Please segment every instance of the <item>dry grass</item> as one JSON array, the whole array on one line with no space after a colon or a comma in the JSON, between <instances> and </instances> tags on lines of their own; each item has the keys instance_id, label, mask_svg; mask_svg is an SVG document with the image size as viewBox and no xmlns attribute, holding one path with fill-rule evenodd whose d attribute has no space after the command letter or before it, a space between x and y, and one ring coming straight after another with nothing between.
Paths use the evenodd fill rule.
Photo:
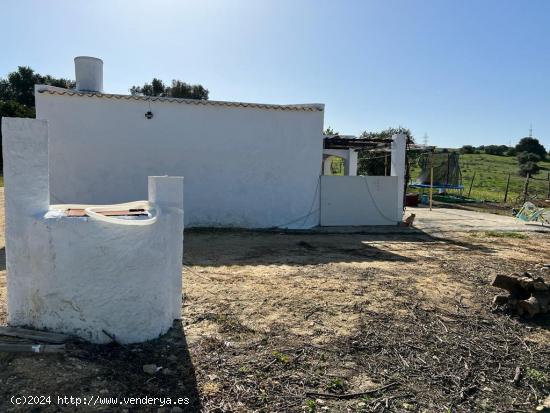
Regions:
<instances>
[{"instance_id":1,"label":"dry grass","mask_svg":"<svg viewBox=\"0 0 550 413\"><path fill-rule=\"evenodd\" d=\"M523 271L548 260L548 236L531 234L527 239L504 237L472 237L462 233L443 239L422 235L316 235L215 231L187 232L185 250L183 323L176 323L170 334L156 341L134 346L97 346L76 342L64 356L0 356L0 411L29 411L9 404L9 394L43 394L190 397L194 404L183 411L228 412L368 412L413 411L422 412L531 411L550 390L550 327L547 318L526 323L491 310L492 289L487 280L497 272ZM0 273L0 323L5 322L5 272ZM166 374L146 375L141 366L150 362L169 370ZM45 406L38 411L75 411L70 407ZM97 411L121 411L125 408L109 406L90 409ZM135 408L128 411L158 411L158 406ZM518 383L512 382L518 366L522 373Z\"/></svg>"}]
</instances>

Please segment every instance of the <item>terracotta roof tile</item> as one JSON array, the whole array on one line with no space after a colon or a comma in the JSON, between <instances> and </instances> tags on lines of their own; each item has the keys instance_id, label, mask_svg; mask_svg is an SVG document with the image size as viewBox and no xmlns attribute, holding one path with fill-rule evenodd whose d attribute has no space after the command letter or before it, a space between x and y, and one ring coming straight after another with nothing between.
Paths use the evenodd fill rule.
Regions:
<instances>
[{"instance_id":1,"label":"terracotta roof tile","mask_svg":"<svg viewBox=\"0 0 550 413\"><path fill-rule=\"evenodd\" d=\"M324 104L305 104L289 105L267 104L205 100L189 99L166 97L155 97L131 95L112 94L93 92L82 92L74 90L64 89L45 86L36 88L38 93L47 93L52 95L71 96L112 99L119 100L132 100L156 102L162 102L209 106L234 107L251 108L262 109L300 111L324 111Z\"/></svg>"}]
</instances>

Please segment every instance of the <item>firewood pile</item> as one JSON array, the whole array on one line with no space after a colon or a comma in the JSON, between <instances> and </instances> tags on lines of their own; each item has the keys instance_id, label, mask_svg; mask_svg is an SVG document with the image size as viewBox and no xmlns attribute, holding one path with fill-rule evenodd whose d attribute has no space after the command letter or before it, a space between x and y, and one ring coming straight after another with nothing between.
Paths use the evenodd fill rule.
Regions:
<instances>
[{"instance_id":1,"label":"firewood pile","mask_svg":"<svg viewBox=\"0 0 550 413\"><path fill-rule=\"evenodd\" d=\"M550 284L546 283L543 277L534 275L532 272L526 272L521 275L509 275L497 274L493 279L491 285L506 290L509 294L495 296L493 302L494 306L503 306L523 317L531 318L537 315L550 312ZM545 264L544 269L548 269Z\"/></svg>"}]
</instances>

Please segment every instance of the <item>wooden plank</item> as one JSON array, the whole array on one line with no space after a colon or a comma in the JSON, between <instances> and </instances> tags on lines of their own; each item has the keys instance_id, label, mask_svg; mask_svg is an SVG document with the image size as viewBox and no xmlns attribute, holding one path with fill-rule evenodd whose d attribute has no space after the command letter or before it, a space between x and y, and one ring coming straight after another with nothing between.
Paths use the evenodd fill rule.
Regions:
<instances>
[{"instance_id":1,"label":"wooden plank","mask_svg":"<svg viewBox=\"0 0 550 413\"><path fill-rule=\"evenodd\" d=\"M30 344L8 343L0 343L0 352L13 352L36 353L61 353L65 352L65 344Z\"/></svg>"},{"instance_id":2,"label":"wooden plank","mask_svg":"<svg viewBox=\"0 0 550 413\"><path fill-rule=\"evenodd\" d=\"M68 335L43 331L15 327L5 326L0 326L0 336L8 336L22 338L41 342L59 344L64 343L71 339L72 337Z\"/></svg>"},{"instance_id":3,"label":"wooden plank","mask_svg":"<svg viewBox=\"0 0 550 413\"><path fill-rule=\"evenodd\" d=\"M147 212L143 209L127 209L129 210L111 211L100 211L99 213L106 216L146 216ZM87 216L84 209L67 209L67 216L72 217L85 217Z\"/></svg>"}]
</instances>

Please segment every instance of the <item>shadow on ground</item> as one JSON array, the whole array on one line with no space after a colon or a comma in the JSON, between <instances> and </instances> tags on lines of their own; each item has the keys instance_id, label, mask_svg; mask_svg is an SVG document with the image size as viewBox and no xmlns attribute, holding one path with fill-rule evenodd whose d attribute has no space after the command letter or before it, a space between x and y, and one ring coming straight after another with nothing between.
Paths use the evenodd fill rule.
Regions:
<instances>
[{"instance_id":1,"label":"shadow on ground","mask_svg":"<svg viewBox=\"0 0 550 413\"><path fill-rule=\"evenodd\" d=\"M281 231L275 232L238 230L192 230L185 233L184 261L185 265L210 266L241 265L313 265L317 264L385 261L390 262L416 262L415 258L385 248L379 243L432 243L485 253L493 253L492 249L480 244L430 234L420 231L399 234L333 233L321 232L316 234L309 231L302 233L296 231L288 232Z\"/></svg>"},{"instance_id":2,"label":"shadow on ground","mask_svg":"<svg viewBox=\"0 0 550 413\"><path fill-rule=\"evenodd\" d=\"M158 339L149 342L124 346L116 344L98 345L81 342L68 345L66 354L41 356L10 353L9 358L0 361L0 411L22 411L9 403L10 395L29 394L50 395L57 409L52 411L75 411L76 406L57 404L57 396L94 397L105 399L118 398L115 403L102 404L97 398L92 411L133 411L156 412L163 406L168 413L176 406L184 412L199 412L201 407L194 367L189 352L181 322L175 322L170 331ZM161 368L154 374L144 373L143 365L154 364ZM142 401L123 406L123 398L141 398ZM145 396L157 399L154 404L144 404L143 400Z\"/></svg>"}]
</instances>

